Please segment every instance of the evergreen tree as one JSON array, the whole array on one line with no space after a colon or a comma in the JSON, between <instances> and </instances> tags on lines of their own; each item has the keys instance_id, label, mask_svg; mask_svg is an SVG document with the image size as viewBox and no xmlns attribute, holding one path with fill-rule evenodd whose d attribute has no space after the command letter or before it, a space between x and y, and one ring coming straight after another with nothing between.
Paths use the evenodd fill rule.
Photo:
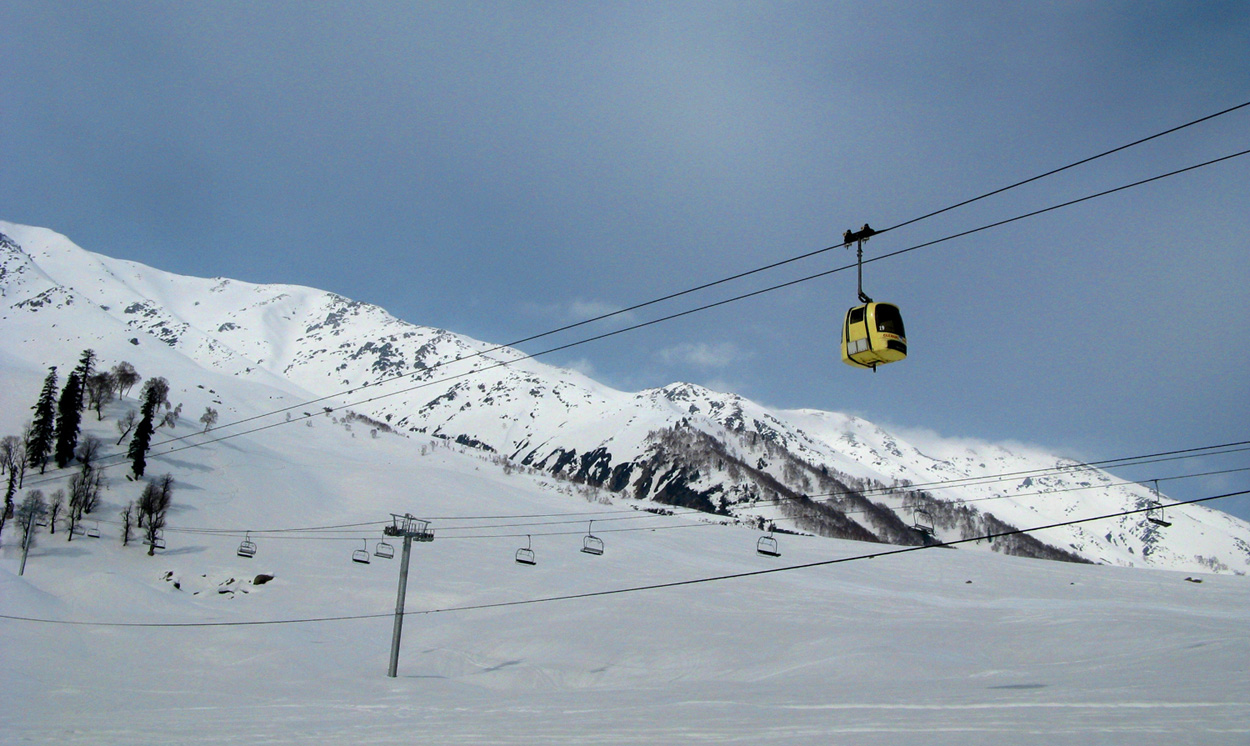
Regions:
<instances>
[{"instance_id":1,"label":"evergreen tree","mask_svg":"<svg viewBox=\"0 0 1250 746\"><path fill-rule=\"evenodd\" d=\"M129 445L127 454L132 462L132 471L136 477L142 477L146 466L146 453L150 445L151 438L155 429L155 418L156 410L162 402L168 389L167 384L163 387L159 385L149 385L156 381L164 381L158 378L147 381L142 390L141 418L135 430Z\"/></svg>"},{"instance_id":2,"label":"evergreen tree","mask_svg":"<svg viewBox=\"0 0 1250 746\"><path fill-rule=\"evenodd\" d=\"M25 446L20 437L9 435L0 439L0 473L7 473L7 486L5 492L3 512L0 512L0 530L2 530L5 520L12 516L14 504L13 499L20 485L20 476L26 465Z\"/></svg>"},{"instance_id":3,"label":"evergreen tree","mask_svg":"<svg viewBox=\"0 0 1250 746\"><path fill-rule=\"evenodd\" d=\"M87 348L80 357L79 364L73 373L77 374L80 384L77 399L77 407L80 412L85 409L87 388L87 383L94 371L94 365L96 358L94 350Z\"/></svg>"},{"instance_id":4,"label":"evergreen tree","mask_svg":"<svg viewBox=\"0 0 1250 746\"><path fill-rule=\"evenodd\" d=\"M29 438L26 444L26 451L29 463L33 466L38 466L43 474L54 443L56 434L57 375L54 365L45 380L38 402L32 408L35 413Z\"/></svg>"},{"instance_id":5,"label":"evergreen tree","mask_svg":"<svg viewBox=\"0 0 1250 746\"><path fill-rule=\"evenodd\" d=\"M63 468L73 460L80 432L81 422L83 391L82 381L76 369L69 376L60 398L56 423L56 435L55 458L58 467Z\"/></svg>"}]
</instances>

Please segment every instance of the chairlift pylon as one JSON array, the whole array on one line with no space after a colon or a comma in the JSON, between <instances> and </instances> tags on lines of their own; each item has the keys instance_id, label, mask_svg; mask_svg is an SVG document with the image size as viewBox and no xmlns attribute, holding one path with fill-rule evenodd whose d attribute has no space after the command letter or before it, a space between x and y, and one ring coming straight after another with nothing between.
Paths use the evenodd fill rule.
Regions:
<instances>
[{"instance_id":1,"label":"chairlift pylon","mask_svg":"<svg viewBox=\"0 0 1250 746\"><path fill-rule=\"evenodd\" d=\"M244 541L240 544L237 550L237 555L246 558L253 558L256 554L258 548L255 542L250 541L250 531L246 532Z\"/></svg>"},{"instance_id":2,"label":"chairlift pylon","mask_svg":"<svg viewBox=\"0 0 1250 746\"><path fill-rule=\"evenodd\" d=\"M537 564L535 554L532 549L532 543L531 536L527 534L527 547L518 549L515 556L515 562L521 564L533 566Z\"/></svg>"},{"instance_id":3,"label":"chairlift pylon","mask_svg":"<svg viewBox=\"0 0 1250 746\"><path fill-rule=\"evenodd\" d=\"M591 529L593 525L593 520L589 522L587 535L584 538L581 552L597 556L604 554L604 544L602 540L591 533Z\"/></svg>"},{"instance_id":4,"label":"chairlift pylon","mask_svg":"<svg viewBox=\"0 0 1250 746\"><path fill-rule=\"evenodd\" d=\"M364 548L354 551L352 555L352 561L361 564L370 564L370 554L368 550L368 540L364 539Z\"/></svg>"}]
</instances>

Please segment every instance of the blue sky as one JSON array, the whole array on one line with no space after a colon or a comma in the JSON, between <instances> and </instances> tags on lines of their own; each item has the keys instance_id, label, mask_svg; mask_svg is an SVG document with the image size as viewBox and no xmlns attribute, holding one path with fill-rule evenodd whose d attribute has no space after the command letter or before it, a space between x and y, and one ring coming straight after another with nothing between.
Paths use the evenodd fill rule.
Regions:
<instances>
[{"instance_id":1,"label":"blue sky","mask_svg":"<svg viewBox=\"0 0 1250 746\"><path fill-rule=\"evenodd\" d=\"M9 0L0 6L0 218L59 230L87 249L185 274L310 285L383 306L398 317L501 343L836 243L846 228L888 226L1250 99L1250 6L1238 2L816 3L242 3L56 3ZM885 425L961 437L1028 442L1090 460L1248 440L1250 156L864 267L866 291L903 308L912 356L873 375L843 366L837 350L840 317L856 298L852 271L549 356L625 390L690 380L775 405L851 412ZM867 244L868 258L1250 147L1250 108L877 238ZM632 323L846 264L851 253L841 250L628 316ZM1217 459L1156 464L1121 473L1140 480L1250 465L1244 453ZM1250 486L1250 476L1236 474L1164 483L1174 497L1194 497ZM618 326L617 320L522 346L534 353ZM1250 518L1250 500L1224 507Z\"/></svg>"}]
</instances>

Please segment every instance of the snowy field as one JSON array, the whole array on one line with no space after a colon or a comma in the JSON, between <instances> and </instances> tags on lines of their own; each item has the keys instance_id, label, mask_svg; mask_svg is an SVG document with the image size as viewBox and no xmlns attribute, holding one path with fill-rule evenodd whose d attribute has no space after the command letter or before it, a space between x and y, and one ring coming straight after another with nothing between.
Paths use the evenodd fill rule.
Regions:
<instances>
[{"instance_id":1,"label":"snowy field","mask_svg":"<svg viewBox=\"0 0 1250 746\"><path fill-rule=\"evenodd\" d=\"M416 442L387 437L355 449L342 429L319 423L315 428L291 427L154 460L151 472L171 471L178 481L166 549L149 558L141 547L122 548L109 518L137 487L116 475L106 499L101 539L41 535L21 579L15 533L6 528L0 572L0 614L64 621L179 624L252 622L379 614L367 619L235 626L99 627L0 620L4 706L0 714L0 740L6 743L125 744L650 743L937 744L1250 744L1250 578L1185 574L1007 558L983 551L944 549L670 588L476 610L449 609L694 579L872 553L882 546L782 534L780 559L755 554L756 532L683 518L626 513L627 505L591 503L535 476L507 475L479 457L440 447L421 457ZM399 558L354 565L350 552L383 538L377 529L253 535L260 549L250 561L235 554L243 530L380 522L392 511L434 518L435 542L414 545L399 677L386 677ZM586 523L593 516L606 553L597 557L579 552ZM512 560L530 532L539 564L528 568ZM247 582L263 571L276 579L259 587ZM460 516L570 516L464 520ZM187 532L206 527L229 529L225 534Z\"/></svg>"}]
</instances>

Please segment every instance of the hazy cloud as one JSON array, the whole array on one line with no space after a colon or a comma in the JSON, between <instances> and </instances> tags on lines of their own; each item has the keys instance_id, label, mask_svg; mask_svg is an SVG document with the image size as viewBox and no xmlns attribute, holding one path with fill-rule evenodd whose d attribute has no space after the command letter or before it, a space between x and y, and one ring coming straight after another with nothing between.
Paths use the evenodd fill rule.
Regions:
<instances>
[{"instance_id":1,"label":"hazy cloud","mask_svg":"<svg viewBox=\"0 0 1250 746\"><path fill-rule=\"evenodd\" d=\"M536 303L524 303L521 307L523 312L529 315L556 323L578 323L621 311L621 306L601 301L578 298L567 302L542 304ZM611 317L610 321L622 324L630 323L636 318L632 312L626 312Z\"/></svg>"},{"instance_id":2,"label":"hazy cloud","mask_svg":"<svg viewBox=\"0 0 1250 746\"><path fill-rule=\"evenodd\" d=\"M728 342L720 343L684 343L664 348L657 353L658 360L667 365L683 365L706 369L724 368L742 362L750 357L735 344Z\"/></svg>"}]
</instances>

